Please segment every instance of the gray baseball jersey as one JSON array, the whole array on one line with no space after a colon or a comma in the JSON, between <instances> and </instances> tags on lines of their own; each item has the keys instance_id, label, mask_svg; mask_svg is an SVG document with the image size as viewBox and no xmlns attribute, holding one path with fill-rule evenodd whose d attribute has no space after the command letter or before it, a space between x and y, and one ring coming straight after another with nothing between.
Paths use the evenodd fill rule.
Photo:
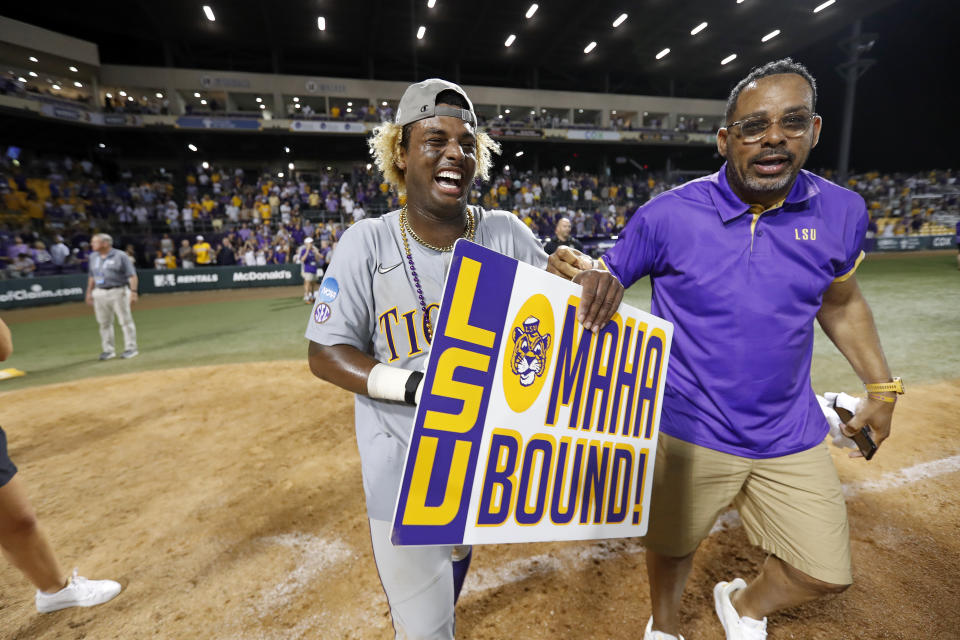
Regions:
<instances>
[{"instance_id":1,"label":"gray baseball jersey","mask_svg":"<svg viewBox=\"0 0 960 640\"><path fill-rule=\"evenodd\" d=\"M128 285L128 279L136 273L133 263L127 254L115 248L111 248L105 257L101 256L98 252L92 252L89 256L89 274L94 280L95 288L114 288Z\"/></svg>"},{"instance_id":2,"label":"gray baseball jersey","mask_svg":"<svg viewBox=\"0 0 960 640\"><path fill-rule=\"evenodd\" d=\"M386 364L413 370L425 368L430 346L425 337L424 317L400 234L398 210L378 218L361 220L343 234L320 288L306 332L307 339L322 345L350 344ZM368 516L380 520L391 520L405 460L416 408L402 403L379 400L357 393L355 403L356 433L361 460ZM531 230L511 213L470 207L477 219L475 242L501 253L540 268L546 267L547 257ZM422 246L408 234L408 241L431 321L436 322L444 282L452 256Z\"/></svg>"}]
</instances>

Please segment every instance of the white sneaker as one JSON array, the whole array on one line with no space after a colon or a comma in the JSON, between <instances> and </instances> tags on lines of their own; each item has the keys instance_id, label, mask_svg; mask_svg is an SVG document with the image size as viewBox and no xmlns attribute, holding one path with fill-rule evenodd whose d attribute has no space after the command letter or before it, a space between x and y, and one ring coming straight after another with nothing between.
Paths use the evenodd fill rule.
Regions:
<instances>
[{"instance_id":1,"label":"white sneaker","mask_svg":"<svg viewBox=\"0 0 960 640\"><path fill-rule=\"evenodd\" d=\"M78 575L76 568L66 587L54 593L46 593L38 590L35 599L37 610L41 613L47 613L70 607L90 607L104 603L112 599L121 592L122 586L117 582L110 580L90 580Z\"/></svg>"},{"instance_id":2,"label":"white sneaker","mask_svg":"<svg viewBox=\"0 0 960 640\"><path fill-rule=\"evenodd\" d=\"M740 616L732 604L730 598L732 593L747 586L744 580L737 578L730 582L720 582L714 586L714 598L716 612L725 631L727 640L766 640L767 636L766 628L767 618L760 620Z\"/></svg>"},{"instance_id":3,"label":"white sneaker","mask_svg":"<svg viewBox=\"0 0 960 640\"><path fill-rule=\"evenodd\" d=\"M644 633L643 640L685 640L682 635L675 636L664 632L652 630L652 615L646 626Z\"/></svg>"}]
</instances>

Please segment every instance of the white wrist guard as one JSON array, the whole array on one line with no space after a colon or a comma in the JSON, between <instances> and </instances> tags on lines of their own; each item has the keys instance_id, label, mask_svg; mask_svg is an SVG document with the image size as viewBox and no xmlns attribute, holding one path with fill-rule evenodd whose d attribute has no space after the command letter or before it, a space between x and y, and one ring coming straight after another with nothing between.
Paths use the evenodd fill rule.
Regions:
<instances>
[{"instance_id":1,"label":"white wrist guard","mask_svg":"<svg viewBox=\"0 0 960 640\"><path fill-rule=\"evenodd\" d=\"M378 362L367 377L367 394L372 398L402 402L413 405L417 404L420 399L423 376L423 371L412 371Z\"/></svg>"}]
</instances>

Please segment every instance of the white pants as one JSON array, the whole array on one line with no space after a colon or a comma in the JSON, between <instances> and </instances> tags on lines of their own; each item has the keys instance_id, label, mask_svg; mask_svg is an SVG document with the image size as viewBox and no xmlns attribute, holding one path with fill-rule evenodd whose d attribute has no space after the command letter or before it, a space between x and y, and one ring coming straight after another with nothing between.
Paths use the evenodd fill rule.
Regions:
<instances>
[{"instance_id":1,"label":"white pants","mask_svg":"<svg viewBox=\"0 0 960 640\"><path fill-rule=\"evenodd\" d=\"M451 555L453 546L426 546L422 547L394 546L390 540L392 522L369 519L373 550L381 582L388 599L395 632L395 640L454 640L454 593Z\"/></svg>"},{"instance_id":2,"label":"white pants","mask_svg":"<svg viewBox=\"0 0 960 640\"><path fill-rule=\"evenodd\" d=\"M124 338L125 350L137 350L136 330L132 316L130 305L130 290L126 287L118 287L111 289L95 288L93 292L93 304L101 338L102 349L103 353L115 353L115 346L114 315L118 319Z\"/></svg>"}]
</instances>

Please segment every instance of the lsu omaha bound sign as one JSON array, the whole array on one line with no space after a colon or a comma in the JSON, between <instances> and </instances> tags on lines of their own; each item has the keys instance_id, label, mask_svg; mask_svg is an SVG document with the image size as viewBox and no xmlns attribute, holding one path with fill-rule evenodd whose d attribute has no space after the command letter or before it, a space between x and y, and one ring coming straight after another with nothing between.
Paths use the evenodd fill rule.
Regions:
<instances>
[{"instance_id":1,"label":"lsu omaha bound sign","mask_svg":"<svg viewBox=\"0 0 960 640\"><path fill-rule=\"evenodd\" d=\"M394 517L393 542L400 545L464 544L588 539L639 536L646 532L658 427L673 325L625 304L597 335L584 330L575 317L581 287L462 239L456 245L445 288Z\"/></svg>"}]
</instances>

